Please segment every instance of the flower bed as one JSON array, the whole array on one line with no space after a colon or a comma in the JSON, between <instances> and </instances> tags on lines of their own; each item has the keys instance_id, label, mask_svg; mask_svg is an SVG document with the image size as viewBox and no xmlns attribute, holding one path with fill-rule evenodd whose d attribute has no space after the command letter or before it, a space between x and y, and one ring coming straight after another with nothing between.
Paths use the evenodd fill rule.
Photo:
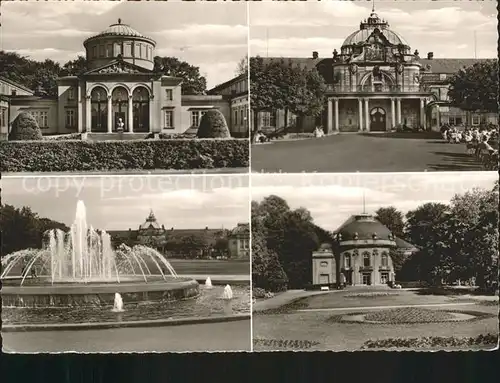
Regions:
<instances>
[{"instance_id":1,"label":"flower bed","mask_svg":"<svg viewBox=\"0 0 500 383\"><path fill-rule=\"evenodd\" d=\"M262 346L271 348L272 350L279 349L308 349L321 343L316 341L302 340L290 340L274 339L254 338L253 341L254 347Z\"/></svg>"},{"instance_id":2,"label":"flower bed","mask_svg":"<svg viewBox=\"0 0 500 383\"><path fill-rule=\"evenodd\" d=\"M249 166L249 146L247 140L141 140L119 141L21 141L0 143L0 172L47 172L80 171L145 170L161 169L174 170L204 169L225 168L241 168Z\"/></svg>"},{"instance_id":3,"label":"flower bed","mask_svg":"<svg viewBox=\"0 0 500 383\"><path fill-rule=\"evenodd\" d=\"M361 293L349 294L342 296L345 298L372 298L381 297L394 296L398 296L399 294L398 293L380 292L373 292L369 293Z\"/></svg>"},{"instance_id":4,"label":"flower bed","mask_svg":"<svg viewBox=\"0 0 500 383\"><path fill-rule=\"evenodd\" d=\"M498 336L494 334L488 334L475 337L432 337L410 338L392 338L376 340L367 340L360 349L374 349L381 348L385 349L390 348L409 348L414 349L418 348L453 347L485 346L496 345L498 341Z\"/></svg>"},{"instance_id":5,"label":"flower bed","mask_svg":"<svg viewBox=\"0 0 500 383\"><path fill-rule=\"evenodd\" d=\"M71 133L73 134L55 135L49 136L45 136L44 135L43 140L50 141L58 141L77 140L81 140L82 138L82 134L80 133Z\"/></svg>"},{"instance_id":6,"label":"flower bed","mask_svg":"<svg viewBox=\"0 0 500 383\"><path fill-rule=\"evenodd\" d=\"M269 309L260 311L254 313L255 316L260 314L265 315L280 314L284 314L292 312L297 310L304 309L308 307L307 301L308 297L302 297L304 298L299 298L289 303L276 308Z\"/></svg>"}]
</instances>

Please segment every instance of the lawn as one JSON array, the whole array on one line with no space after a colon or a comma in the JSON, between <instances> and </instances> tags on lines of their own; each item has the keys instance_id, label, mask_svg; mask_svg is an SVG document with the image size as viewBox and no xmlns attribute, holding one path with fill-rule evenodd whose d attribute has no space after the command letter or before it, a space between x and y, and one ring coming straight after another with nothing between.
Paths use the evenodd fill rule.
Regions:
<instances>
[{"instance_id":1,"label":"lawn","mask_svg":"<svg viewBox=\"0 0 500 383\"><path fill-rule=\"evenodd\" d=\"M321 350L350 351L363 349L366 344L385 345L395 342L402 350L411 338L421 339L422 348L442 345L456 349L466 349L471 345L481 348L481 344L475 343L478 336L498 333L498 305L486 305L477 297L419 295L417 291L398 290L396 295L394 290L388 290L386 296L379 291L373 294L362 294L360 290L352 291L348 290L312 295L289 302L278 309L255 313L253 319L254 344L255 350ZM462 321L453 320L453 316L447 313L476 314L474 319ZM380 321L380 323L341 320L350 316L363 316L368 320Z\"/></svg>"},{"instance_id":2,"label":"lawn","mask_svg":"<svg viewBox=\"0 0 500 383\"><path fill-rule=\"evenodd\" d=\"M442 140L438 135L427 133L389 133L385 134L341 134L329 136L323 138L294 141L278 141L265 145L253 144L251 158L253 172L282 172L286 173L313 172L393 172L410 171L414 172L429 171L479 171L484 170L479 162L467 153L463 144L450 144Z\"/></svg>"},{"instance_id":3,"label":"lawn","mask_svg":"<svg viewBox=\"0 0 500 383\"><path fill-rule=\"evenodd\" d=\"M170 264L174 267L175 271L180 275L193 275L206 274L207 276L222 275L250 275L250 260L197 260L175 259L169 259Z\"/></svg>"}]
</instances>

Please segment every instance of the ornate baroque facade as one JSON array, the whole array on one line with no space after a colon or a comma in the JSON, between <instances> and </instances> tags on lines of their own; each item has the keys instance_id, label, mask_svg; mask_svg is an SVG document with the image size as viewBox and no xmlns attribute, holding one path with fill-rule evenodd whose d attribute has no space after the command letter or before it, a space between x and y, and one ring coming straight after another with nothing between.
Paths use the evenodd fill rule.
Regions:
<instances>
[{"instance_id":1,"label":"ornate baroque facade","mask_svg":"<svg viewBox=\"0 0 500 383\"><path fill-rule=\"evenodd\" d=\"M317 69L327 83L325 109L323 115L317 118L307 117L302 128L307 132L321 125L326 133L389 131L404 125L410 128L438 130L443 123L477 125L484 123L498 123L498 116L493 114L477 113L468 113L450 105L447 93L448 89L447 78L462 69L482 60L479 59L435 59L433 52L429 52L426 58L421 58L417 50L413 51L407 41L395 31L391 30L389 24L373 11L368 18L360 23L359 29L347 36L339 51L334 50L331 58L320 58L317 52L313 52L312 58L264 58L264 61L280 60L311 69ZM258 128L271 131L294 125L294 116L289 114L288 121L284 121L285 112L281 111L260 112Z\"/></svg>"},{"instance_id":2,"label":"ornate baroque facade","mask_svg":"<svg viewBox=\"0 0 500 383\"><path fill-rule=\"evenodd\" d=\"M350 217L334 234L334 243L322 245L320 249L313 253L313 275L312 280L314 285L326 285L340 283L342 278L347 285L385 285L390 281L395 282L395 277L393 263L390 255L391 249L399 249L398 241L402 243L402 251L412 251L412 245L398 239L391 233L389 229L369 214L360 214Z\"/></svg>"}]
</instances>

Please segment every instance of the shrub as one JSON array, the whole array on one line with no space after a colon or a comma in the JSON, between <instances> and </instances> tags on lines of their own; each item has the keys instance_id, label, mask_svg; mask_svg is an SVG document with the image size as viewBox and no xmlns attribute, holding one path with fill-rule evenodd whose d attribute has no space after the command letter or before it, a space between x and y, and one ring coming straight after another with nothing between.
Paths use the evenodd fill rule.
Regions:
<instances>
[{"instance_id":1,"label":"shrub","mask_svg":"<svg viewBox=\"0 0 500 383\"><path fill-rule=\"evenodd\" d=\"M125 170L152 170L156 169L177 170L249 167L249 151L248 140L221 140L141 140L119 141L62 141L0 142L0 172L22 172L102 171Z\"/></svg>"},{"instance_id":2,"label":"shrub","mask_svg":"<svg viewBox=\"0 0 500 383\"><path fill-rule=\"evenodd\" d=\"M266 292L264 289L256 287L255 286L252 290L252 292L253 298L257 299L261 299L266 297Z\"/></svg>"},{"instance_id":3,"label":"shrub","mask_svg":"<svg viewBox=\"0 0 500 383\"><path fill-rule=\"evenodd\" d=\"M12 128L9 134L8 139L12 141L23 140L42 140L42 134L40 129L35 119L30 113L26 112L21 112L15 119L12 124Z\"/></svg>"},{"instance_id":4,"label":"shrub","mask_svg":"<svg viewBox=\"0 0 500 383\"><path fill-rule=\"evenodd\" d=\"M222 113L219 110L213 109L207 111L202 117L200 123L197 133L197 138L230 138L230 132L227 125L226 121Z\"/></svg>"},{"instance_id":5,"label":"shrub","mask_svg":"<svg viewBox=\"0 0 500 383\"><path fill-rule=\"evenodd\" d=\"M71 134L57 135L51 136L47 136L43 137L44 140L51 141L57 141L76 140L81 140L82 138L82 134L80 133L73 133Z\"/></svg>"}]
</instances>

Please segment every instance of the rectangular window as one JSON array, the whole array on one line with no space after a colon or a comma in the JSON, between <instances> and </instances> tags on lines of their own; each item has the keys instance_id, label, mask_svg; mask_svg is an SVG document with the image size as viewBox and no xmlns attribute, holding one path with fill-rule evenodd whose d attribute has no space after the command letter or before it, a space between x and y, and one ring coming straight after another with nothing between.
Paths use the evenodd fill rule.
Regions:
<instances>
[{"instance_id":1,"label":"rectangular window","mask_svg":"<svg viewBox=\"0 0 500 383\"><path fill-rule=\"evenodd\" d=\"M75 127L75 111L73 110L66 110L66 127L73 128L71 127Z\"/></svg>"},{"instance_id":2,"label":"rectangular window","mask_svg":"<svg viewBox=\"0 0 500 383\"><path fill-rule=\"evenodd\" d=\"M244 109L241 109L240 112L240 124L242 124L243 126L245 119L245 113Z\"/></svg>"},{"instance_id":3,"label":"rectangular window","mask_svg":"<svg viewBox=\"0 0 500 383\"><path fill-rule=\"evenodd\" d=\"M351 267L351 259L350 255L345 255L344 258L344 266L346 269Z\"/></svg>"},{"instance_id":4,"label":"rectangular window","mask_svg":"<svg viewBox=\"0 0 500 383\"><path fill-rule=\"evenodd\" d=\"M201 123L201 117L207 112L203 111L191 111L191 127L199 127L200 121Z\"/></svg>"},{"instance_id":5,"label":"rectangular window","mask_svg":"<svg viewBox=\"0 0 500 383\"><path fill-rule=\"evenodd\" d=\"M0 126L3 127L7 126L6 120L7 118L7 108L0 108Z\"/></svg>"},{"instance_id":6,"label":"rectangular window","mask_svg":"<svg viewBox=\"0 0 500 383\"><path fill-rule=\"evenodd\" d=\"M475 125L480 125L480 116L476 114L473 114L472 117L472 125L477 126Z\"/></svg>"},{"instance_id":7,"label":"rectangular window","mask_svg":"<svg viewBox=\"0 0 500 383\"><path fill-rule=\"evenodd\" d=\"M263 127L275 127L276 125L276 116L275 112L263 112L262 117L262 123Z\"/></svg>"},{"instance_id":8,"label":"rectangular window","mask_svg":"<svg viewBox=\"0 0 500 383\"><path fill-rule=\"evenodd\" d=\"M167 111L164 111L164 128L167 129L172 129L174 128L173 123L173 112L169 110L165 110Z\"/></svg>"},{"instance_id":9,"label":"rectangular window","mask_svg":"<svg viewBox=\"0 0 500 383\"><path fill-rule=\"evenodd\" d=\"M68 91L68 100L72 101L73 99L74 101L74 90L73 88L69 88Z\"/></svg>"},{"instance_id":10,"label":"rectangular window","mask_svg":"<svg viewBox=\"0 0 500 383\"><path fill-rule=\"evenodd\" d=\"M173 99L173 90L171 89L166 89L166 98L168 101L172 101Z\"/></svg>"},{"instance_id":11,"label":"rectangular window","mask_svg":"<svg viewBox=\"0 0 500 383\"><path fill-rule=\"evenodd\" d=\"M93 46L92 49L92 56L93 58L97 58L97 46Z\"/></svg>"},{"instance_id":12,"label":"rectangular window","mask_svg":"<svg viewBox=\"0 0 500 383\"><path fill-rule=\"evenodd\" d=\"M105 55L105 49L104 45L100 45L99 48L99 55L100 57L104 57Z\"/></svg>"},{"instance_id":13,"label":"rectangular window","mask_svg":"<svg viewBox=\"0 0 500 383\"><path fill-rule=\"evenodd\" d=\"M48 126L48 112L44 111L29 111L29 113L33 116L37 123L40 128L47 128Z\"/></svg>"},{"instance_id":14,"label":"rectangular window","mask_svg":"<svg viewBox=\"0 0 500 383\"><path fill-rule=\"evenodd\" d=\"M236 109L234 112L234 125L238 125L238 112Z\"/></svg>"},{"instance_id":15,"label":"rectangular window","mask_svg":"<svg viewBox=\"0 0 500 383\"><path fill-rule=\"evenodd\" d=\"M383 284L387 284L389 280L389 276L387 272L382 272L380 276L380 283Z\"/></svg>"},{"instance_id":16,"label":"rectangular window","mask_svg":"<svg viewBox=\"0 0 500 383\"><path fill-rule=\"evenodd\" d=\"M369 273L363 273L362 276L362 284L367 285L371 285L371 274Z\"/></svg>"}]
</instances>

